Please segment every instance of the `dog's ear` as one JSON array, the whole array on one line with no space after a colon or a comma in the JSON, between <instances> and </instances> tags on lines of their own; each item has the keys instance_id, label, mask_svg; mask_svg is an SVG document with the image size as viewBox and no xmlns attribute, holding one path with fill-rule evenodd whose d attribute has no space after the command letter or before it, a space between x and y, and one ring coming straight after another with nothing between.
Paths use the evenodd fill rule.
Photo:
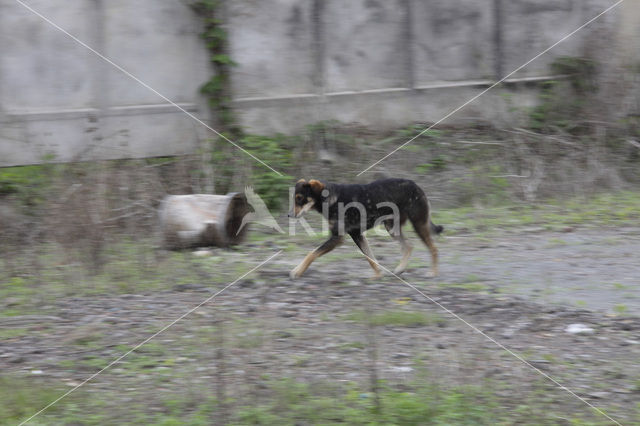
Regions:
<instances>
[{"instance_id":1,"label":"dog's ear","mask_svg":"<svg viewBox=\"0 0 640 426\"><path fill-rule=\"evenodd\" d=\"M300 179L295 183L299 184L298 183L302 184L306 183L306 180L304 179Z\"/></svg>"},{"instance_id":2,"label":"dog's ear","mask_svg":"<svg viewBox=\"0 0 640 426\"><path fill-rule=\"evenodd\" d=\"M314 192L320 194L323 189L324 189L325 185L321 182L317 180L313 179L312 178L309 182L309 184Z\"/></svg>"}]
</instances>

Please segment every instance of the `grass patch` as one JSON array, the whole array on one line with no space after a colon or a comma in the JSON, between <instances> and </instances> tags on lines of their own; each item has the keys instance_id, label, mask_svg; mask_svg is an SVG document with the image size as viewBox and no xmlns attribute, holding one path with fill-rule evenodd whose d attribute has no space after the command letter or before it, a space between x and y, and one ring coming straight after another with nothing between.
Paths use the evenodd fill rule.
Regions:
<instances>
[{"instance_id":1,"label":"grass patch","mask_svg":"<svg viewBox=\"0 0 640 426\"><path fill-rule=\"evenodd\" d=\"M0 341L23 336L27 335L29 332L29 330L25 328L8 328L4 329L0 329Z\"/></svg>"},{"instance_id":2,"label":"grass patch","mask_svg":"<svg viewBox=\"0 0 640 426\"><path fill-rule=\"evenodd\" d=\"M443 288L454 288L463 290L471 292L480 292L478 293L487 292L491 289L489 286L480 282L462 282L460 283L437 283L438 287Z\"/></svg>"},{"instance_id":3,"label":"grass patch","mask_svg":"<svg viewBox=\"0 0 640 426\"><path fill-rule=\"evenodd\" d=\"M552 238L548 241L547 248L561 247L569 244L566 241L559 238Z\"/></svg>"},{"instance_id":4,"label":"grass patch","mask_svg":"<svg viewBox=\"0 0 640 426\"><path fill-rule=\"evenodd\" d=\"M67 253L57 244L43 243L36 253L16 254L13 260L19 271L20 276L8 276L8 271L0 267L0 317L50 313L41 311L41 305L52 305L58 300L70 297L89 297L119 294L145 294L171 290L180 285L214 286L230 282L253 266L258 252L265 251L258 248L244 248L241 253L223 249L214 249L217 256L199 258L188 251L154 253L155 241L151 239L136 241L124 239L109 244L105 250L106 263L99 273L92 272L85 263L72 261L74 253ZM37 255L38 270L31 267L34 262L32 257ZM219 266L224 260L225 268Z\"/></svg>"},{"instance_id":5,"label":"grass patch","mask_svg":"<svg viewBox=\"0 0 640 426\"><path fill-rule=\"evenodd\" d=\"M622 304L618 304L614 306L614 310L617 314L622 315L624 315L628 313L628 308L626 305Z\"/></svg>"},{"instance_id":6,"label":"grass patch","mask_svg":"<svg viewBox=\"0 0 640 426\"><path fill-rule=\"evenodd\" d=\"M547 230L561 230L567 227L579 225L618 226L637 226L640 216L640 192L625 191L612 194L600 194L587 198L583 197L560 200L546 200L542 202L528 205L522 204L511 204L478 208L472 207L464 207L449 209L436 209L433 214L433 219L435 223L444 225L446 230L445 235L470 232L474 233L497 229L537 226ZM550 241L552 245L563 245L565 241L559 240Z\"/></svg>"},{"instance_id":7,"label":"grass patch","mask_svg":"<svg viewBox=\"0 0 640 426\"><path fill-rule=\"evenodd\" d=\"M258 329L247 329L239 333L234 336L234 342L236 347L246 349L253 349L257 348L262 347L264 342L265 337L263 331Z\"/></svg>"},{"instance_id":8,"label":"grass patch","mask_svg":"<svg viewBox=\"0 0 640 426\"><path fill-rule=\"evenodd\" d=\"M417 387L411 391L399 391L383 383L378 394L380 404L376 406L374 395L353 384L341 389L326 384L318 390L306 384L287 379L271 384L273 400L266 404L241 407L235 414L235 424L290 425L299 424L331 424L338 423L352 425L408 425L431 424L493 424L495 404L491 395L478 387L466 386L447 390L443 390L428 386Z\"/></svg>"},{"instance_id":9,"label":"grass patch","mask_svg":"<svg viewBox=\"0 0 640 426\"><path fill-rule=\"evenodd\" d=\"M369 389L353 382L320 381L307 383L290 378L274 379L264 375L263 379L264 393L257 401L254 396L240 394L226 401L227 425L282 425L315 424L376 425L432 425L557 424L559 418L566 419L567 424L584 425L605 425L605 419L595 416L589 421L566 412L560 405L555 410L548 395L531 392L523 394L499 396L497 384L488 381L482 385L440 385L424 377L420 381L405 383L400 388L384 381L379 382L377 394L372 393ZM213 388L203 385L195 385L187 388L167 382L155 389L126 390L117 389L92 393L88 396L83 394L71 395L34 419L34 424L47 425L69 424L98 425L106 424L191 425L207 425L220 422L220 404L213 396ZM0 424L18 424L61 395L65 391L31 377L0 377ZM589 416L588 412L581 409L578 415Z\"/></svg>"},{"instance_id":10,"label":"grass patch","mask_svg":"<svg viewBox=\"0 0 640 426\"><path fill-rule=\"evenodd\" d=\"M341 344L338 348L339 351L344 353L349 352L361 350L364 350L366 346L364 342L355 341L357 342L352 342Z\"/></svg>"},{"instance_id":11,"label":"grass patch","mask_svg":"<svg viewBox=\"0 0 640 426\"><path fill-rule=\"evenodd\" d=\"M375 326L417 327L438 324L445 321L442 317L437 314L415 311L393 310L386 311L369 314L364 311L356 311L346 316L346 320L364 323L369 323Z\"/></svg>"},{"instance_id":12,"label":"grass patch","mask_svg":"<svg viewBox=\"0 0 640 426\"><path fill-rule=\"evenodd\" d=\"M54 400L62 394L62 389L51 386L40 382L34 379L32 380L10 376L0 376L0 424L16 424L35 413ZM50 410L54 413L61 407L53 406Z\"/></svg>"}]
</instances>

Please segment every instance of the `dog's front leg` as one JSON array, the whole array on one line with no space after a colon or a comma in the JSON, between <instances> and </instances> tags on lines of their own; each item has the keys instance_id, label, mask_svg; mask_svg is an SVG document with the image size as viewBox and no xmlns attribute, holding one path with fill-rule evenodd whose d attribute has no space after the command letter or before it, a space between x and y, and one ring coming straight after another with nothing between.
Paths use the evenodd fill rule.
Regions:
<instances>
[{"instance_id":1,"label":"dog's front leg","mask_svg":"<svg viewBox=\"0 0 640 426\"><path fill-rule=\"evenodd\" d=\"M314 250L308 254L300 264L290 272L290 278L298 278L307 270L309 266L314 260L323 255L329 252L341 244L344 240L343 236L333 235L324 243L319 247Z\"/></svg>"}]
</instances>

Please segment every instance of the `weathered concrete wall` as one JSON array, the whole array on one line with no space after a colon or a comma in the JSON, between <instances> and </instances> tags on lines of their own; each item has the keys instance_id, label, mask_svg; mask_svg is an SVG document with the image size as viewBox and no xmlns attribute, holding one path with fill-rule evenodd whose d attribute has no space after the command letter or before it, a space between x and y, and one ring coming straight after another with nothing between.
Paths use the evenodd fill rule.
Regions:
<instances>
[{"instance_id":1,"label":"weathered concrete wall","mask_svg":"<svg viewBox=\"0 0 640 426\"><path fill-rule=\"evenodd\" d=\"M0 0L0 166L41 162L44 158L62 161L141 157L189 153L194 151L203 135L202 126L151 91L130 78L13 0ZM199 19L184 2L168 0L69 0L62 2L46 0L31 0L27 3L38 12L140 79L166 97L206 119L207 109L199 94L199 88L210 76L207 51L199 37L200 29Z\"/></svg>"},{"instance_id":2,"label":"weathered concrete wall","mask_svg":"<svg viewBox=\"0 0 640 426\"><path fill-rule=\"evenodd\" d=\"M640 2L634 1L621 3L619 32L618 30L619 38L620 52L623 58L624 63L628 65L635 65L636 69L640 69Z\"/></svg>"},{"instance_id":3,"label":"weathered concrete wall","mask_svg":"<svg viewBox=\"0 0 640 426\"><path fill-rule=\"evenodd\" d=\"M614 2L608 0L283 0L264 2L253 0L234 0L228 11L232 56L240 63L233 76L235 102L243 125L250 131L265 133L298 131L306 125L322 120L356 121L373 128L395 127L417 121L435 122L593 17ZM587 42L596 31L617 26L621 13L616 11L604 16L516 74L493 96L483 96L447 121L454 122L483 119L499 124L513 119L508 113L512 106L524 107L535 103L536 82L549 79L549 64L560 55L582 56L588 51ZM510 93L509 97L500 96L501 91Z\"/></svg>"},{"instance_id":4,"label":"weathered concrete wall","mask_svg":"<svg viewBox=\"0 0 640 426\"><path fill-rule=\"evenodd\" d=\"M328 119L365 124L375 129L397 127L413 122L435 122L612 4L614 0L227 0L224 7L232 59L239 64L232 69L234 103L242 124L248 131L262 133L295 132L312 123ZM60 161L167 155L193 152L207 130L149 90L100 59L13 0L0 0L0 166L34 163L49 155ZM204 119L208 110L197 90L210 77L209 54L199 38L200 22L184 1L166 0L68 0L63 3L47 0L28 0L34 8L172 100ZM601 33L620 33L616 49L630 64L640 62L640 16L638 2L627 1L510 78L506 84L479 98L446 121L487 120L497 124L510 123L513 107L522 108L536 103L537 84L549 78L549 63L560 55L580 56L589 52L589 43Z\"/></svg>"},{"instance_id":5,"label":"weathered concrete wall","mask_svg":"<svg viewBox=\"0 0 640 426\"><path fill-rule=\"evenodd\" d=\"M491 79L494 74L494 64L493 31L494 25L492 1L456 0L425 1L411 2L412 22L412 34L408 42L411 46L414 62L415 85L418 87L430 85L434 82L476 79Z\"/></svg>"}]
</instances>

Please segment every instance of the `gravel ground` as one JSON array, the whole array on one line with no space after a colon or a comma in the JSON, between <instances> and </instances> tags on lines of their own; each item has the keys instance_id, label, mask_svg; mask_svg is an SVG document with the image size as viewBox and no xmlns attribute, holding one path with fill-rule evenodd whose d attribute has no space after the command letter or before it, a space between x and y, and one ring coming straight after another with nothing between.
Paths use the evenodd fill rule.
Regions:
<instances>
[{"instance_id":1,"label":"gravel ground","mask_svg":"<svg viewBox=\"0 0 640 426\"><path fill-rule=\"evenodd\" d=\"M541 408L606 422L606 418L592 411L585 402L601 408L621 423L638 421L636 407L640 399L640 228L594 230L585 228L548 233L539 229L522 229L484 239L461 235L437 239L441 255L441 277L426 279L428 253L415 239L413 259L402 278L422 291L428 298L390 275L371 281L368 264L349 243L317 261L301 279L291 282L287 273L314 245L300 237L299 242L151 340L146 352L144 346L77 391L92 393L118 390L123 406L151 388L156 395L181 383L196 386L214 381L220 372L216 349L223 341L226 391L232 394L247 393L260 400L266 377L287 377L308 382L368 382L374 364L370 348L376 349L378 376L401 387L428 378L442 384L482 384L489 380L506 410L533 395L544 394ZM144 294L69 298L43 307L42 314L0 318L0 327L28 329L28 333L0 341L0 371L39 377L72 388L130 348L167 325L225 286L203 282L170 285L166 291ZM258 241L231 251L214 250L215 256L246 264L245 272L283 247ZM389 239L371 238L371 246L381 264L392 270L399 258L399 248ZM397 313L419 313L416 321L391 318ZM542 375L543 372L585 400L581 401ZM378 326L368 327L365 318L376 318ZM528 366L514 355L527 360Z\"/></svg>"}]
</instances>

